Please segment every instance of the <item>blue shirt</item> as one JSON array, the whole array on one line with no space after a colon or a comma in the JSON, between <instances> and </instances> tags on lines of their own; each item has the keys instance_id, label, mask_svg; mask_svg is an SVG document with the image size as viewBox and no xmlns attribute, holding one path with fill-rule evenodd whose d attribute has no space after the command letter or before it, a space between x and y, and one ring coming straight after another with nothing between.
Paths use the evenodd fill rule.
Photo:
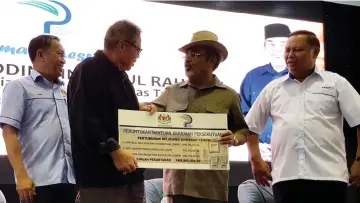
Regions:
<instances>
[{"instance_id":1,"label":"blue shirt","mask_svg":"<svg viewBox=\"0 0 360 203\"><path fill-rule=\"evenodd\" d=\"M248 72L242 82L240 89L241 105L244 116L248 113L251 107L264 87L273 80L287 74L288 70L286 69L278 73L273 68L270 63L265 65L258 67ZM259 136L259 142L264 143L270 144L272 128L272 122L270 117L263 132Z\"/></svg>"},{"instance_id":2,"label":"blue shirt","mask_svg":"<svg viewBox=\"0 0 360 203\"><path fill-rule=\"evenodd\" d=\"M29 176L34 182L36 186L42 186L63 183L75 183L71 150L70 128L68 116L66 91L62 87L64 83L60 82L53 84L40 75L37 71L33 70L30 75L8 83L4 89L2 101L2 110L0 116L0 125L6 124L13 126L19 130L17 134L21 147L24 164Z\"/></svg>"}]
</instances>

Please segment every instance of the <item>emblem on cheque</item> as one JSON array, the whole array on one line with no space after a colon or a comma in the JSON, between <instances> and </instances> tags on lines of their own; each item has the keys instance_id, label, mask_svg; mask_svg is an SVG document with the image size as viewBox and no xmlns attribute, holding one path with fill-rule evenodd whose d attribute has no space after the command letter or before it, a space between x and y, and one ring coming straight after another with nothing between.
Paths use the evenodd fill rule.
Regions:
<instances>
[{"instance_id":1,"label":"emblem on cheque","mask_svg":"<svg viewBox=\"0 0 360 203\"><path fill-rule=\"evenodd\" d=\"M158 122L162 124L167 124L171 122L171 118L170 115L166 114L160 114L158 117Z\"/></svg>"},{"instance_id":2,"label":"emblem on cheque","mask_svg":"<svg viewBox=\"0 0 360 203\"><path fill-rule=\"evenodd\" d=\"M193 120L191 116L186 114L184 114L180 117L184 120L184 127L191 127L191 124Z\"/></svg>"}]
</instances>

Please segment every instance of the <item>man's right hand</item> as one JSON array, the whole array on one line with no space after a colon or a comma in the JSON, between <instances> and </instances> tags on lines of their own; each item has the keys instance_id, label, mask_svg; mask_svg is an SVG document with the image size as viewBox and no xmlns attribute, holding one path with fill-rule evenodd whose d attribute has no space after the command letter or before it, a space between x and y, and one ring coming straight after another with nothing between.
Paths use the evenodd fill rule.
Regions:
<instances>
[{"instance_id":1,"label":"man's right hand","mask_svg":"<svg viewBox=\"0 0 360 203\"><path fill-rule=\"evenodd\" d=\"M137 166L138 167L136 159L132 154L132 153L127 151L123 149L119 149L112 152L111 151L111 156L113 160L115 166L119 171L124 172L130 173L136 170Z\"/></svg>"},{"instance_id":2,"label":"man's right hand","mask_svg":"<svg viewBox=\"0 0 360 203\"><path fill-rule=\"evenodd\" d=\"M252 170L252 171L254 178L258 184L265 186L270 186L269 182L267 181L272 180L272 179L269 166L266 163L263 159L259 158L255 160L251 160Z\"/></svg>"},{"instance_id":3,"label":"man's right hand","mask_svg":"<svg viewBox=\"0 0 360 203\"><path fill-rule=\"evenodd\" d=\"M16 189L19 195L20 200L25 203L30 203L33 201L34 197L35 194L36 196L35 190L35 186L32 180L28 175L21 177L17 177L17 180Z\"/></svg>"}]
</instances>

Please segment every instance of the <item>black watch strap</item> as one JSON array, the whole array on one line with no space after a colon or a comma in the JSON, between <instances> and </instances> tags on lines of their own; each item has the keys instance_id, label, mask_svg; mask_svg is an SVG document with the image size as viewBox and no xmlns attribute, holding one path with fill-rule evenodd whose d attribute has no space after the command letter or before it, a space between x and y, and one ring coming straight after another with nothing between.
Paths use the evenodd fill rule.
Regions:
<instances>
[{"instance_id":1,"label":"black watch strap","mask_svg":"<svg viewBox=\"0 0 360 203\"><path fill-rule=\"evenodd\" d=\"M355 161L360 161L360 156L357 156L355 159Z\"/></svg>"}]
</instances>

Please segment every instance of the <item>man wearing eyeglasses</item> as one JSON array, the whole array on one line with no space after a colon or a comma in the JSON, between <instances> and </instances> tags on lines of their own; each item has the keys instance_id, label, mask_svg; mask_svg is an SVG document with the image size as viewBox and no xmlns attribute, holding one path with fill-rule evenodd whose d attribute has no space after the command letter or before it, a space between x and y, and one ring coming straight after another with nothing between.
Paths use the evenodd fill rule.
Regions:
<instances>
[{"instance_id":1,"label":"man wearing eyeglasses","mask_svg":"<svg viewBox=\"0 0 360 203\"><path fill-rule=\"evenodd\" d=\"M193 34L191 42L178 50L185 53L185 71L188 81L172 85L166 88L165 92L152 102L156 107L158 111L175 112L202 113L223 113L228 115L228 131L224 132L219 139L221 144L232 146L238 146L245 143L248 130L241 111L240 104L240 99L236 91L225 85L213 74L214 70L226 59L228 53L226 47L218 41L218 37L214 33L207 31L200 31ZM225 170L211 171L213 170L186 170L164 169L164 174L163 191L167 198L168 203L183 203L187 202L200 203L223 203L228 201L228 187L229 171Z\"/></svg>"},{"instance_id":2,"label":"man wearing eyeglasses","mask_svg":"<svg viewBox=\"0 0 360 203\"><path fill-rule=\"evenodd\" d=\"M139 105L134 88L125 72L130 70L135 63L141 51L141 31L138 26L127 20L122 20L115 23L108 29L104 41L104 50L98 50L93 57L86 59L75 68L68 85L69 116L72 136L72 146L76 177L80 189L81 203L97 203L101 202L112 203L142 203L144 199L144 169L137 168L137 161L131 153L121 148L118 142L118 109L154 111L153 105Z\"/></svg>"}]
</instances>

